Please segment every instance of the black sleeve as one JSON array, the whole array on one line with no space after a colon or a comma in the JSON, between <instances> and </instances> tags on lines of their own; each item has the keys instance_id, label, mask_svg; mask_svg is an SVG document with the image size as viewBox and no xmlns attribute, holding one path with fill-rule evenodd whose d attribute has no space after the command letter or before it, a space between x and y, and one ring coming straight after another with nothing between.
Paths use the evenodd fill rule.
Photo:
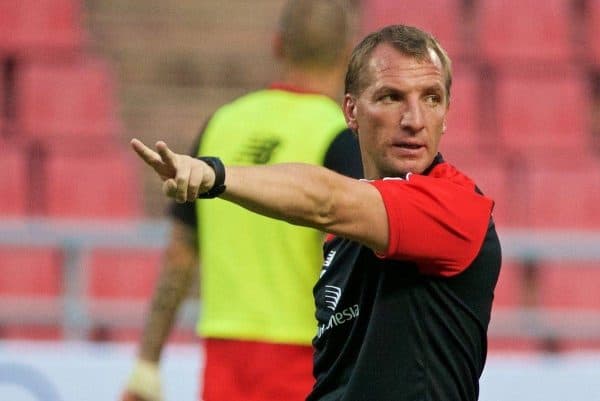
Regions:
<instances>
[{"instance_id":1,"label":"black sleeve","mask_svg":"<svg viewBox=\"0 0 600 401\"><path fill-rule=\"evenodd\" d=\"M329 147L325 156L324 166L341 174L355 178L363 178L363 171L358 140L356 135L351 129L344 129L333 141Z\"/></svg>"},{"instance_id":2,"label":"black sleeve","mask_svg":"<svg viewBox=\"0 0 600 401\"><path fill-rule=\"evenodd\" d=\"M194 202L179 203L172 201L168 206L167 214L190 227L195 228L197 227L197 218L195 204ZM198 151L200 144L200 140L206 124L202 128L194 141L192 146L188 154L194 157L198 156Z\"/></svg>"}]
</instances>

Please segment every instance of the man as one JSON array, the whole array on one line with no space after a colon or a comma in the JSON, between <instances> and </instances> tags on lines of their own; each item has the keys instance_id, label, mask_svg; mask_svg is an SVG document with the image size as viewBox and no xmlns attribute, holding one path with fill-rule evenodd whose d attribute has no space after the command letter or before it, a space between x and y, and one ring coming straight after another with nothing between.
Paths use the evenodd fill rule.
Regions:
<instances>
[{"instance_id":1,"label":"man","mask_svg":"<svg viewBox=\"0 0 600 401\"><path fill-rule=\"evenodd\" d=\"M159 400L158 361L179 305L188 292L194 270L198 269L198 248L202 260L200 283L201 310L198 331L203 340L205 360L202 397L203 401L226 400L303 400L313 384L311 339L314 335L314 305L310 292L317 279L322 252L323 235L317 231L258 216L226 202L189 203L172 207L173 227L166 253L166 266L160 277L141 343L138 360L128 384L124 400ZM192 154L219 154L226 162L247 165L293 161L323 165L344 174L357 177L362 174L357 140L346 126L338 101L343 95L343 80L354 37L354 24L352 12L341 2L333 0L291 0L284 8L274 48L283 70L282 79L267 89L250 93L221 108L210 118Z\"/></svg>"},{"instance_id":2,"label":"man","mask_svg":"<svg viewBox=\"0 0 600 401\"><path fill-rule=\"evenodd\" d=\"M343 108L347 123L358 135L366 180L358 181L315 166L294 163L260 167L224 167L216 158L199 160L171 152L163 141L156 143L156 153L137 140L132 141L133 148L163 179L163 192L181 202L194 200L199 193L217 196L261 214L329 232L320 279L314 288L318 328L313 343L315 348L314 373L317 381L307 400L382 401L426 400L435 401L469 401L478 399L480 377L486 356L488 326L494 289L500 269L500 246L491 216L493 201L480 193L473 181L443 160L438 150L448 113L452 78L450 59L433 37L413 27L389 26L366 37L354 50L346 76L346 91Z\"/></svg>"}]
</instances>

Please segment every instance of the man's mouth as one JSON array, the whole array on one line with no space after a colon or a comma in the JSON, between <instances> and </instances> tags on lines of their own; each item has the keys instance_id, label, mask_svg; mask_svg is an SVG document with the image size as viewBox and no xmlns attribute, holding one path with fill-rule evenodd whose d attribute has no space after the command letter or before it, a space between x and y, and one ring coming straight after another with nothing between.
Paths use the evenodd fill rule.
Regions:
<instances>
[{"instance_id":1,"label":"man's mouth","mask_svg":"<svg viewBox=\"0 0 600 401\"><path fill-rule=\"evenodd\" d=\"M395 145L393 146L405 149L413 150L417 150L423 147L425 145L418 143L402 142L398 142L393 144Z\"/></svg>"}]
</instances>

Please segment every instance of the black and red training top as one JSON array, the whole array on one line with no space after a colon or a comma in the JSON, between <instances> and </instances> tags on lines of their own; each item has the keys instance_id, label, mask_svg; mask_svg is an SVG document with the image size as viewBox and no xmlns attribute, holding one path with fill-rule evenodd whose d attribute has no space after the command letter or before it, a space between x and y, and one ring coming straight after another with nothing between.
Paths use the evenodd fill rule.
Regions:
<instances>
[{"instance_id":1,"label":"black and red training top","mask_svg":"<svg viewBox=\"0 0 600 401\"><path fill-rule=\"evenodd\" d=\"M360 244L343 238L329 236L324 247L324 263L320 278L314 289L318 330L313 342L315 349L314 372L316 383L307 401L476 401L479 393L479 379L484 367L487 349L487 332L494 291L501 265L500 245L492 217L493 201L482 194L472 180L447 163L438 155L429 169L423 175L411 174L403 178L386 179L370 182L379 190L387 210L389 229L389 247L383 256Z\"/></svg>"}]
</instances>

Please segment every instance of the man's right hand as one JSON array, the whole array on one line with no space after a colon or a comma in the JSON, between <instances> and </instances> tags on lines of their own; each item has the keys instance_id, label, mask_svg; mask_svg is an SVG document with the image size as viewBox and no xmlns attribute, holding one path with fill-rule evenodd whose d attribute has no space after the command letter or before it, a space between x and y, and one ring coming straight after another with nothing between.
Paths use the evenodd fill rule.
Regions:
<instances>
[{"instance_id":1,"label":"man's right hand","mask_svg":"<svg viewBox=\"0 0 600 401\"><path fill-rule=\"evenodd\" d=\"M135 364L126 386L126 388L122 396L121 401L162 401L163 397L162 393L159 366L155 363L139 359Z\"/></svg>"},{"instance_id":2,"label":"man's right hand","mask_svg":"<svg viewBox=\"0 0 600 401\"><path fill-rule=\"evenodd\" d=\"M204 162L190 156L176 153L170 150L165 142L159 141L155 144L156 152L137 139L131 139L131 145L137 155L157 173L163 181L163 193L169 197L180 203L195 201L200 193L204 193L208 191L213 187L215 180L215 171Z\"/></svg>"}]
</instances>

